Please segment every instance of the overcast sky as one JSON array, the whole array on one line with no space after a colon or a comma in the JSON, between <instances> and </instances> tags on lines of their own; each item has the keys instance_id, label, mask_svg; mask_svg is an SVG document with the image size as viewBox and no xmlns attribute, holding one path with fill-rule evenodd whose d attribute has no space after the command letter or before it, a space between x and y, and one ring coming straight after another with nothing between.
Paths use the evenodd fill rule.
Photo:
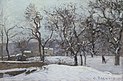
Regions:
<instances>
[{"instance_id":1,"label":"overcast sky","mask_svg":"<svg viewBox=\"0 0 123 81\"><path fill-rule=\"evenodd\" d=\"M50 8L64 4L72 2L72 3L81 4L85 7L87 6L87 4L88 0L0 0L1 1L3 6L4 6L4 9L7 15L11 15L12 17L21 18L21 15L22 17L27 6L31 3L35 4L36 6L40 11L44 9Z\"/></svg>"},{"instance_id":2,"label":"overcast sky","mask_svg":"<svg viewBox=\"0 0 123 81\"><path fill-rule=\"evenodd\" d=\"M82 7L87 7L87 4L89 0L0 0L0 7L2 6L4 13L5 16L8 16L8 21L9 19L8 26L9 27L10 27L18 22L20 22L24 20L24 12L28 5L31 3L35 4L38 10L40 10L40 12L43 12L44 9L48 9L59 6L60 5L66 4L69 3L74 3L78 5L80 5L80 4L84 6Z\"/></svg>"}]
</instances>

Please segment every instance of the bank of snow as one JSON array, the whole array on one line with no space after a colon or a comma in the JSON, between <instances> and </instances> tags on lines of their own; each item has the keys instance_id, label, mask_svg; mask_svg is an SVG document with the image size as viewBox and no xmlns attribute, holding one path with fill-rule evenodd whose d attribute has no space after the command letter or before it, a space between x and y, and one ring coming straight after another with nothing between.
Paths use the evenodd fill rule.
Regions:
<instances>
[{"instance_id":1,"label":"bank of snow","mask_svg":"<svg viewBox=\"0 0 123 81\"><path fill-rule=\"evenodd\" d=\"M43 67L42 69L27 75L26 74L22 74L12 77L1 78L0 81L122 81L122 75L116 75L109 73L110 74L102 72L91 68L90 67L80 66L71 66L61 65L51 64L53 65L48 65Z\"/></svg>"},{"instance_id":2,"label":"bank of snow","mask_svg":"<svg viewBox=\"0 0 123 81\"><path fill-rule=\"evenodd\" d=\"M101 61L102 57L100 56L95 56L92 58L91 56L87 56L86 60L87 58L87 64L86 62L87 65L85 66L91 67L100 71L106 72L110 72L114 74L123 74L123 57L121 57L120 65L119 66L115 66L114 63L114 58L116 57L112 56L105 56L107 63L106 64L102 64L102 59ZM59 64L62 63L60 64L70 65L74 65L74 58L73 57L65 56L49 56L45 57L45 62L49 64ZM32 57L34 58L30 58L27 60L32 61L40 61L40 58L38 57ZM80 66L80 60L81 62L79 55L78 57L78 63Z\"/></svg>"}]
</instances>

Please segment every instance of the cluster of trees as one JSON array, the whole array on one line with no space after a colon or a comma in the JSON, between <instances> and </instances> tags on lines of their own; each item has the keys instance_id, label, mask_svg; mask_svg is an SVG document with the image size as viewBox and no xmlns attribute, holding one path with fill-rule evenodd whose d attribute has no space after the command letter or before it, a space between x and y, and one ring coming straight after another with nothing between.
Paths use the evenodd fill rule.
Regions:
<instances>
[{"instance_id":1,"label":"cluster of trees","mask_svg":"<svg viewBox=\"0 0 123 81\"><path fill-rule=\"evenodd\" d=\"M8 21L8 17L4 15L4 11L2 10L1 9L0 18L0 32L1 46L1 58L3 61L3 52L4 48L3 50L4 46L5 43L6 47L5 49L8 57L8 60L10 60L10 58L9 47L8 49L9 45L10 40L11 40L16 36L21 33L19 32L17 32L15 31L17 27L17 25L15 25L11 27L8 28L7 26L9 22ZM14 32L14 33L13 34L13 32Z\"/></svg>"},{"instance_id":2,"label":"cluster of trees","mask_svg":"<svg viewBox=\"0 0 123 81\"><path fill-rule=\"evenodd\" d=\"M98 34L101 41L100 41L102 44L102 49L106 48L107 49L113 54L115 55L115 65L119 65L120 64L119 60L120 62L120 52L119 54L122 44L122 40L121 40L123 29L123 1L121 0L97 0L94 2L90 2L89 6L90 6L93 12L92 16L90 17L95 20L94 21L93 27L95 25L96 25L95 28L99 30L99 34Z\"/></svg>"},{"instance_id":3,"label":"cluster of trees","mask_svg":"<svg viewBox=\"0 0 123 81\"><path fill-rule=\"evenodd\" d=\"M115 65L119 65L120 63L120 51L122 44L121 40L123 29L123 1L121 0L95 0L91 2L89 2L89 7L87 12L86 10L86 14L83 14L84 9L80 8L82 7L77 7L77 6L73 4L69 4L65 6L61 7L57 7L51 10L52 11L44 10L45 14L45 16L40 14L40 12L36 9L35 5L31 4L26 8L25 12L25 16L27 26L23 26L19 28L30 31L30 36L28 40L28 43L31 39L35 39L37 40L39 45L38 46L39 48L40 58L43 62L45 56L44 49L46 45L50 40L55 40L51 38L53 38L53 35L57 35L58 40L60 40L60 44L61 49L63 49L66 54L71 54L69 55L74 56L75 65L78 65L77 56L80 55L81 59L81 65L86 65L86 56L88 52L93 58L94 55L98 55L98 54L101 49L102 53L101 54L103 57L104 60L105 51L108 51L108 53L111 53L115 55ZM48 34L47 38L43 39L42 32L41 33L42 27L44 27L49 31ZM9 38L7 33L8 33L6 29L5 28L6 37ZM14 28L13 26L12 28L8 29L8 31ZM7 46L8 42L6 42L6 47L9 47ZM43 52L43 54L41 54L41 49ZM16 34L11 37L13 37L18 34ZM6 50L8 54L9 56L8 50ZM45 24L42 23L45 21ZM83 55L84 57L84 62L83 59Z\"/></svg>"},{"instance_id":4,"label":"cluster of trees","mask_svg":"<svg viewBox=\"0 0 123 81\"><path fill-rule=\"evenodd\" d=\"M74 57L75 61L75 65L77 65L77 57L78 55L82 56L82 53L85 59L85 62L84 62L86 65L86 53L90 52L90 53L93 58L93 55L97 55L98 51L96 50L98 46L100 51L101 49L102 51L102 56L104 59L105 51L108 51L108 53L111 53L115 55L115 65L119 65L120 63L120 51L122 44L122 40L121 40L123 29L123 4L122 6L123 1L121 0L95 0L95 3L94 1L89 3L89 11L88 15L83 18L82 16L77 10L76 6L71 4L66 7L60 7L53 10L55 11L49 12L45 12L48 14L49 18L48 17L48 22L50 25L51 28L53 26L55 31L59 36L61 40L61 45L64 50L66 53L70 52ZM82 60L80 61L83 62ZM82 64L84 63L80 63Z\"/></svg>"}]
</instances>

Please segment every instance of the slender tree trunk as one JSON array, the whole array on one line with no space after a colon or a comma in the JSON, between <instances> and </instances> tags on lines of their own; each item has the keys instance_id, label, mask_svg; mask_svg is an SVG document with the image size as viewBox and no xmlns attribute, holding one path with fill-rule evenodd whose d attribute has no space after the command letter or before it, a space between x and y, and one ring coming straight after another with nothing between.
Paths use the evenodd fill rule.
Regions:
<instances>
[{"instance_id":1,"label":"slender tree trunk","mask_svg":"<svg viewBox=\"0 0 123 81\"><path fill-rule=\"evenodd\" d=\"M75 54L74 57L74 63L75 61L74 65L77 66L78 64L77 58L77 54Z\"/></svg>"},{"instance_id":2,"label":"slender tree trunk","mask_svg":"<svg viewBox=\"0 0 123 81\"><path fill-rule=\"evenodd\" d=\"M9 38L7 36L6 47L6 51L8 56L8 60L10 60L10 56L8 46L9 42Z\"/></svg>"},{"instance_id":3,"label":"slender tree trunk","mask_svg":"<svg viewBox=\"0 0 123 81\"><path fill-rule=\"evenodd\" d=\"M93 40L92 43L92 50L93 54L91 54L91 57L93 57L93 55L96 55L95 49L95 45Z\"/></svg>"},{"instance_id":4,"label":"slender tree trunk","mask_svg":"<svg viewBox=\"0 0 123 81\"><path fill-rule=\"evenodd\" d=\"M3 44L1 44L1 59L3 62Z\"/></svg>"},{"instance_id":5,"label":"slender tree trunk","mask_svg":"<svg viewBox=\"0 0 123 81\"><path fill-rule=\"evenodd\" d=\"M40 39L38 40L39 44L39 50L40 60L42 61L41 49L41 43Z\"/></svg>"},{"instance_id":6,"label":"slender tree trunk","mask_svg":"<svg viewBox=\"0 0 123 81\"><path fill-rule=\"evenodd\" d=\"M80 55L81 63L81 67L83 64L83 59L81 53Z\"/></svg>"},{"instance_id":7,"label":"slender tree trunk","mask_svg":"<svg viewBox=\"0 0 123 81\"><path fill-rule=\"evenodd\" d=\"M120 52L121 48L120 43L122 39L123 27L123 20L122 22L122 27L119 33L119 39L118 46L119 44L119 49L117 49L117 51L115 55L115 65L120 65Z\"/></svg>"},{"instance_id":8,"label":"slender tree trunk","mask_svg":"<svg viewBox=\"0 0 123 81\"><path fill-rule=\"evenodd\" d=\"M103 54L102 56L102 63L106 63L106 60Z\"/></svg>"},{"instance_id":9,"label":"slender tree trunk","mask_svg":"<svg viewBox=\"0 0 123 81\"><path fill-rule=\"evenodd\" d=\"M1 59L3 62L3 30L2 28L1 35L2 33L1 42L2 42L1 47Z\"/></svg>"},{"instance_id":10,"label":"slender tree trunk","mask_svg":"<svg viewBox=\"0 0 123 81\"><path fill-rule=\"evenodd\" d=\"M64 56L69 56L68 53L68 51L64 52L67 54Z\"/></svg>"},{"instance_id":11,"label":"slender tree trunk","mask_svg":"<svg viewBox=\"0 0 123 81\"><path fill-rule=\"evenodd\" d=\"M93 54L91 52L91 57L93 57Z\"/></svg>"},{"instance_id":12,"label":"slender tree trunk","mask_svg":"<svg viewBox=\"0 0 123 81\"><path fill-rule=\"evenodd\" d=\"M42 58L43 63L44 62L45 54L44 46L42 46L42 54L43 52Z\"/></svg>"},{"instance_id":13,"label":"slender tree trunk","mask_svg":"<svg viewBox=\"0 0 123 81\"><path fill-rule=\"evenodd\" d=\"M91 30L92 32L91 36L92 38L91 42L92 46L92 51L91 56L92 58L95 54L96 55L95 49L94 36L95 35L93 31L94 31L93 28L93 26Z\"/></svg>"}]
</instances>

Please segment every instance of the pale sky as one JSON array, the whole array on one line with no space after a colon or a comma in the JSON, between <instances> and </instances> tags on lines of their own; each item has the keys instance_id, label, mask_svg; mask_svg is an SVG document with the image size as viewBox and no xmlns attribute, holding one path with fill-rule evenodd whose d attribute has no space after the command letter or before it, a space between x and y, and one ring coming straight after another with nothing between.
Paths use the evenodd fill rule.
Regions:
<instances>
[{"instance_id":1,"label":"pale sky","mask_svg":"<svg viewBox=\"0 0 123 81\"><path fill-rule=\"evenodd\" d=\"M23 21L24 19L24 12L27 7L30 3L35 4L35 5L40 12L43 12L44 9L48 9L59 6L65 4L70 3L74 3L78 5L82 5L83 7L87 7L87 4L89 0L0 0L0 8L1 6L3 7L4 15L8 17L9 21L8 23L8 27L10 27L19 22ZM45 30L41 31L44 32L44 31Z\"/></svg>"},{"instance_id":2,"label":"pale sky","mask_svg":"<svg viewBox=\"0 0 123 81\"><path fill-rule=\"evenodd\" d=\"M24 12L26 8L30 3L34 3L36 6L40 11L44 9L50 8L54 8L53 7L68 3L73 2L71 3L82 4L85 8L87 5L88 0L0 0L1 1L3 1L4 9L6 13L6 14L10 15L14 18L22 18L24 14Z\"/></svg>"}]
</instances>

